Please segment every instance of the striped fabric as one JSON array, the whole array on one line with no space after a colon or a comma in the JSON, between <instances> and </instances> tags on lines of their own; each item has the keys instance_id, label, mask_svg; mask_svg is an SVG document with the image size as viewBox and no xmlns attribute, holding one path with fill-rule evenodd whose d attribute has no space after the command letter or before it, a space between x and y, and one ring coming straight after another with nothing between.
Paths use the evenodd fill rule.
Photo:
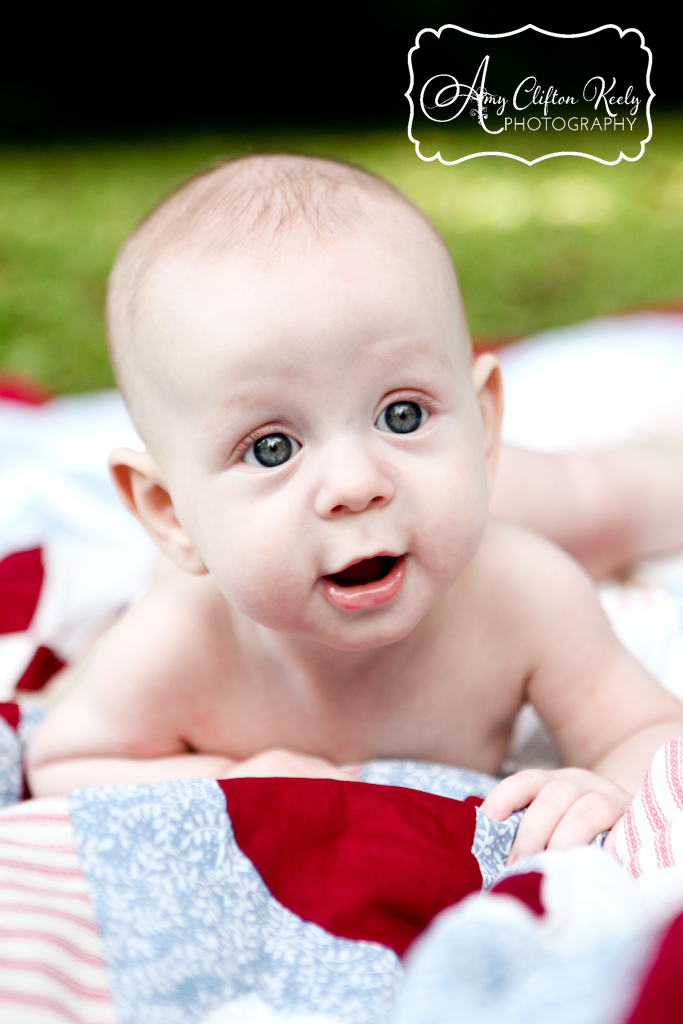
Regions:
<instances>
[{"instance_id":1,"label":"striped fabric","mask_svg":"<svg viewBox=\"0 0 683 1024\"><path fill-rule=\"evenodd\" d=\"M0 1020L5 1024L116 1024L117 1019L111 1003L101 945L84 879L79 869L65 798L29 801L0 811Z\"/></svg>"},{"instance_id":2,"label":"striped fabric","mask_svg":"<svg viewBox=\"0 0 683 1024\"><path fill-rule=\"evenodd\" d=\"M617 833L615 850L617 857L632 877L636 878L648 871L681 866L683 847L683 737L670 741L658 751L636 797L625 814Z\"/></svg>"}]
</instances>

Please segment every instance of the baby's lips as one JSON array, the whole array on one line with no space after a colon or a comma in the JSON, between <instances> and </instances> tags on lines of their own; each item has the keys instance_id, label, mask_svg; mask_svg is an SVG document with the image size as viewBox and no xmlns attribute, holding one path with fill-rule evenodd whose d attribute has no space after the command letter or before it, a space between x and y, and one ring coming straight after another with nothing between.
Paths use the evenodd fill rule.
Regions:
<instances>
[{"instance_id":1,"label":"baby's lips","mask_svg":"<svg viewBox=\"0 0 683 1024\"><path fill-rule=\"evenodd\" d=\"M379 606L386 603L394 598L401 588L405 580L407 567L406 556L401 554L396 560L387 574L379 580L351 586L343 586L330 577L326 576L321 578L321 586L326 599L334 606L343 610L356 610Z\"/></svg>"}]
</instances>

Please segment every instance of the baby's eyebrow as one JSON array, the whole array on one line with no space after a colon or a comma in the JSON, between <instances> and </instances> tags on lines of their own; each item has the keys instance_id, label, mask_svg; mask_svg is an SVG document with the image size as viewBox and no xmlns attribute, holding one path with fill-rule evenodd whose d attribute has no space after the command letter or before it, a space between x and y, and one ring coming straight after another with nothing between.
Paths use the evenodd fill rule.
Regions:
<instances>
[{"instance_id":1,"label":"baby's eyebrow","mask_svg":"<svg viewBox=\"0 0 683 1024\"><path fill-rule=\"evenodd\" d=\"M266 409L271 408L281 392L275 393L273 388L261 383L244 386L228 387L224 398L217 409L209 414L199 429L200 436L204 439L211 439L225 433L226 427L231 423L245 419L251 420L261 409L265 413Z\"/></svg>"},{"instance_id":2,"label":"baby's eyebrow","mask_svg":"<svg viewBox=\"0 0 683 1024\"><path fill-rule=\"evenodd\" d=\"M435 352L427 350L425 346L416 349L416 351L409 354L402 354L397 356L392 359L393 366L404 366L418 372L420 368L425 366L432 370L435 365L449 370L453 370L453 364L445 352Z\"/></svg>"},{"instance_id":3,"label":"baby's eyebrow","mask_svg":"<svg viewBox=\"0 0 683 1024\"><path fill-rule=\"evenodd\" d=\"M226 383L225 394L216 410L209 412L199 429L200 438L205 441L214 441L224 437L234 426L239 425L237 432L247 432L259 425L255 420L263 421L281 418L283 401L286 393L280 374L264 377L261 370L258 377L248 371L246 380L240 381L231 380ZM435 350L426 342L417 341L409 351L391 351L391 357L385 360L387 371L387 391L413 388L430 390L438 381L443 379L443 370L453 371L453 364L446 352ZM394 378L396 372L409 374L404 382ZM369 375L373 378L378 375L376 369Z\"/></svg>"}]
</instances>

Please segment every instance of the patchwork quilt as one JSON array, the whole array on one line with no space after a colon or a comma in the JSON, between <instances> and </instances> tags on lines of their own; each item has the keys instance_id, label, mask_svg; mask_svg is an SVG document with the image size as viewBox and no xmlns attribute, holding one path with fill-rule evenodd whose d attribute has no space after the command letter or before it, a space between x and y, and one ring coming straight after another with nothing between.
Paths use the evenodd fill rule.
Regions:
<instances>
[{"instance_id":1,"label":"patchwork quilt","mask_svg":"<svg viewBox=\"0 0 683 1024\"><path fill-rule=\"evenodd\" d=\"M496 780L478 773L428 764L384 761L365 764L360 782L295 779L196 780L75 791L69 797L14 802L21 794L21 750L40 713L4 704L0 730L6 806L0 813L0 1018L4 1021L67 1021L97 1024L279 1024L449 1024L456 1021L556 1021L574 1024L636 1024L679 1021L683 982L683 869L675 868L633 876L597 847L537 856L506 872L505 863L521 814L496 825L477 806Z\"/></svg>"},{"instance_id":2,"label":"patchwork quilt","mask_svg":"<svg viewBox=\"0 0 683 1024\"><path fill-rule=\"evenodd\" d=\"M664 747L634 804L619 846L621 864L596 846L560 854L545 853L508 869L505 864L521 815L495 825L478 808L496 780L472 771L414 762L378 761L364 765L359 783L297 779L195 780L75 791L66 798L26 800L21 761L29 737L44 711L37 694L58 668L79 655L107 619L145 590L152 558L150 544L113 495L105 470L106 453L118 444L139 445L116 393L31 404L32 393L0 382L0 898L0 1020L9 1024L68 1021L84 1024L430 1024L551 1021L555 1024L640 1024L680 1021L683 1002L683 867L683 744ZM670 426L683 418L683 316L641 315L617 321L601 321L513 347L504 356L511 441L530 444L540 436L549 448ZM676 563L642 567L636 585L607 587L602 600L622 638L672 692L683 693L683 568ZM554 762L552 746L529 711L522 716L507 768ZM547 373L567 382L567 398L546 409L526 384ZM601 389L600 419L594 411L594 388ZM615 396L606 415L604 394Z\"/></svg>"}]
</instances>

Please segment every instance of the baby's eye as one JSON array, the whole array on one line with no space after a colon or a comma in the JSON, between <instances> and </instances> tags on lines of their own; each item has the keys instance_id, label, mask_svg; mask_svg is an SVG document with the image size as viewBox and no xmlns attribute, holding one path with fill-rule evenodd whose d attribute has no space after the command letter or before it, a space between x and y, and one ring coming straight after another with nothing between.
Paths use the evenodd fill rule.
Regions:
<instances>
[{"instance_id":1,"label":"baby's eye","mask_svg":"<svg viewBox=\"0 0 683 1024\"><path fill-rule=\"evenodd\" d=\"M274 433L262 437L249 447L243 457L243 461L250 465L272 468L282 465L292 457L302 446L297 441L285 434Z\"/></svg>"},{"instance_id":2,"label":"baby's eye","mask_svg":"<svg viewBox=\"0 0 683 1024\"><path fill-rule=\"evenodd\" d=\"M427 410L415 402L409 401L399 401L390 404L382 411L375 424L378 429L387 432L392 432L402 434L413 432L428 419L429 415Z\"/></svg>"}]
</instances>

